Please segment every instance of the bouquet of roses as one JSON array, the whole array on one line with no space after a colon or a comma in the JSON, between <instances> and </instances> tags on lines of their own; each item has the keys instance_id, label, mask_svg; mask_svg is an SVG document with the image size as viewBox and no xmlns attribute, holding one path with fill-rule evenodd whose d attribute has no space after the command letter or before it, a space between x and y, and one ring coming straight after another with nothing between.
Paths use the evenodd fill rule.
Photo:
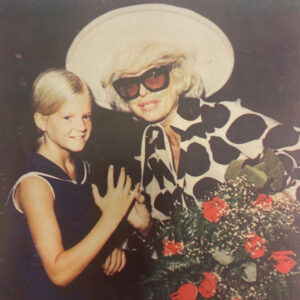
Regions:
<instances>
[{"instance_id":1,"label":"bouquet of roses","mask_svg":"<svg viewBox=\"0 0 300 300\"><path fill-rule=\"evenodd\" d=\"M273 196L258 191L252 179L239 172L237 177L219 185L215 191L206 197L198 207L186 209L178 208L175 212L173 218L162 225L160 229L160 248L158 252L159 259L157 260L153 274L145 280L147 293L146 299L155 299L192 300L199 299L222 299L236 300L251 299L255 300L266 299L293 299L291 291L293 285L299 278L300 270L297 253L299 253L299 234L296 223L300 215L300 206L285 193L277 194Z\"/></svg>"}]
</instances>

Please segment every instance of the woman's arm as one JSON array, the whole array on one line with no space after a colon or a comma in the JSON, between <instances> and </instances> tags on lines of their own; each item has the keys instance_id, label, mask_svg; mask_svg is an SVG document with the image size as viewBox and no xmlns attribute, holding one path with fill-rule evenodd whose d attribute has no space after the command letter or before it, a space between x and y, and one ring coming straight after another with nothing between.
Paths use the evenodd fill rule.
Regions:
<instances>
[{"instance_id":1,"label":"woman's arm","mask_svg":"<svg viewBox=\"0 0 300 300\"><path fill-rule=\"evenodd\" d=\"M145 202L145 197L141 194L136 197L136 199L135 203L128 215L127 219L130 224L145 238L147 237L151 227L151 216L150 212L147 208Z\"/></svg>"},{"instance_id":2,"label":"woman's arm","mask_svg":"<svg viewBox=\"0 0 300 300\"><path fill-rule=\"evenodd\" d=\"M118 272L122 271L126 264L126 258L125 251L121 249L117 248L115 248L106 259L102 266L106 275L111 276Z\"/></svg>"},{"instance_id":3,"label":"woman's arm","mask_svg":"<svg viewBox=\"0 0 300 300\"><path fill-rule=\"evenodd\" d=\"M28 178L21 182L16 193L16 199L25 213L33 240L42 261L44 267L51 281L56 285L61 286L65 286L77 277L87 266L103 247L126 213L137 192L137 187L134 192L130 193L131 181L128 175L125 179L125 172L122 168L116 188L113 184L113 169L111 166L108 173L108 187L106 196L102 198L102 216L86 237L73 247L67 250L63 248L61 232L56 217L54 210L54 198L49 187L44 181L39 178L35 177Z\"/></svg>"}]
</instances>

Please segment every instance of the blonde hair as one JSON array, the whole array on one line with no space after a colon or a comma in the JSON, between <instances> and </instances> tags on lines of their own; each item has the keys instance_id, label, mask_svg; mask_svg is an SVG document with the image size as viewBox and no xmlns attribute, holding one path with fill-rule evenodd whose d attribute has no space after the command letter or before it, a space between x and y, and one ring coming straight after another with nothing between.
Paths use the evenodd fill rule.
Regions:
<instances>
[{"instance_id":1,"label":"blonde hair","mask_svg":"<svg viewBox=\"0 0 300 300\"><path fill-rule=\"evenodd\" d=\"M196 72L193 67L195 58L193 54L187 51L184 51L178 47L159 42L140 41L137 43L133 43L119 48L114 55L114 61L109 63L106 68L106 72L102 76L100 81L110 105L113 109L128 112L129 110L128 105L117 93L113 87L112 83L126 74L135 73L151 65L172 65L171 71L174 79L174 87L176 90L177 95L184 95L188 97L200 97L203 92L203 84L199 73Z\"/></svg>"},{"instance_id":2,"label":"blonde hair","mask_svg":"<svg viewBox=\"0 0 300 300\"><path fill-rule=\"evenodd\" d=\"M69 71L62 69L47 69L36 78L33 84L33 95L32 104L33 112L37 112L46 115L50 115L58 111L64 103L74 95L79 94L88 93L92 99L91 93L86 83L85 83L76 75Z\"/></svg>"}]
</instances>

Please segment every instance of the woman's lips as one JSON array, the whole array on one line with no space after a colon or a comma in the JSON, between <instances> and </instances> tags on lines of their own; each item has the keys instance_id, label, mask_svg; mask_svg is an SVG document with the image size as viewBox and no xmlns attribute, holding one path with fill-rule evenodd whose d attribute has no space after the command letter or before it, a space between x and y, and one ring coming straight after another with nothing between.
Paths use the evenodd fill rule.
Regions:
<instances>
[{"instance_id":1,"label":"woman's lips","mask_svg":"<svg viewBox=\"0 0 300 300\"><path fill-rule=\"evenodd\" d=\"M143 101L140 103L138 105L143 112L148 111L150 111L154 109L158 106L159 102L159 100L151 100L149 101Z\"/></svg>"}]
</instances>

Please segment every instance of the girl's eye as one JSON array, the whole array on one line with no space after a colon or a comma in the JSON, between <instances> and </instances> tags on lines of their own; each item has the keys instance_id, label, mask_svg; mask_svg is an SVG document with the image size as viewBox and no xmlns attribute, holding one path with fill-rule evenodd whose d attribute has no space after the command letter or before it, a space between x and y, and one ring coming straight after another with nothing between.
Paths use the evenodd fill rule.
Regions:
<instances>
[{"instance_id":1,"label":"girl's eye","mask_svg":"<svg viewBox=\"0 0 300 300\"><path fill-rule=\"evenodd\" d=\"M64 120L70 120L71 117L69 116L64 116L64 118L63 116Z\"/></svg>"},{"instance_id":2,"label":"girl's eye","mask_svg":"<svg viewBox=\"0 0 300 300\"><path fill-rule=\"evenodd\" d=\"M91 118L91 115L85 115L84 114L83 119L87 120Z\"/></svg>"}]
</instances>

